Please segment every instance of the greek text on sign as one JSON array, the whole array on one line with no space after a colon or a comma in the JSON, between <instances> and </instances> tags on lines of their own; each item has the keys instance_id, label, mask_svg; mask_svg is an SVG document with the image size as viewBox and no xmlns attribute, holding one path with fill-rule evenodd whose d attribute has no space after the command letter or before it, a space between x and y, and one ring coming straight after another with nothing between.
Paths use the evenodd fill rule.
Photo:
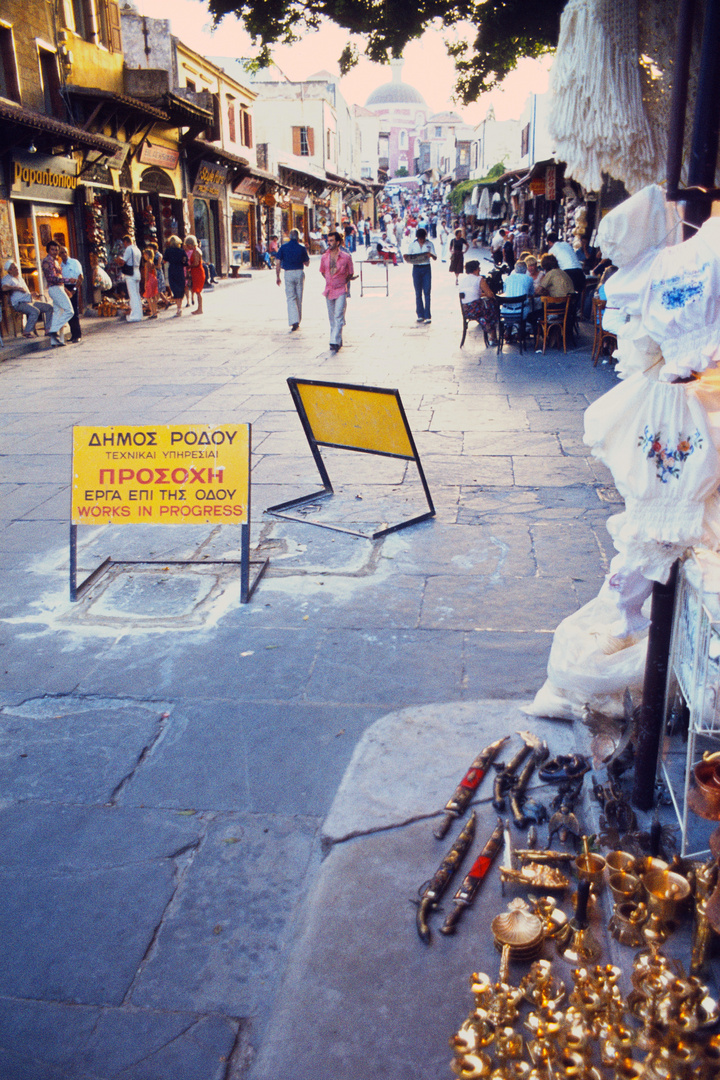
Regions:
<instances>
[{"instance_id":1,"label":"greek text on sign","mask_svg":"<svg viewBox=\"0 0 720 1080\"><path fill-rule=\"evenodd\" d=\"M72 521L73 525L106 523L121 524L247 524L249 520L250 425L156 425L137 427L73 427L73 462Z\"/></svg>"}]
</instances>

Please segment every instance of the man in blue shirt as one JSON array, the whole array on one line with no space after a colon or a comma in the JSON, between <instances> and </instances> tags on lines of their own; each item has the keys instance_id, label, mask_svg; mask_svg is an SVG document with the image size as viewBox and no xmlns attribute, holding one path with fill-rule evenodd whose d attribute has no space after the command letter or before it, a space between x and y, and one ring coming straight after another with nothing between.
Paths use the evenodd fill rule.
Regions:
<instances>
[{"instance_id":1,"label":"man in blue shirt","mask_svg":"<svg viewBox=\"0 0 720 1080\"><path fill-rule=\"evenodd\" d=\"M506 297L512 297L525 296L532 297L534 293L534 280L528 275L526 263L522 260L520 260L516 263L514 271L506 277L504 282L503 293ZM532 302L527 305L523 305L523 309L526 314L532 309ZM511 309L507 309L509 313Z\"/></svg>"},{"instance_id":2,"label":"man in blue shirt","mask_svg":"<svg viewBox=\"0 0 720 1080\"><path fill-rule=\"evenodd\" d=\"M71 343L82 343L82 332L80 322L80 313L82 301L82 290L83 278L82 267L79 261L70 257L66 247L60 247L61 271L67 292L69 293L74 313L73 318L68 322L71 334Z\"/></svg>"},{"instance_id":3,"label":"man in blue shirt","mask_svg":"<svg viewBox=\"0 0 720 1080\"><path fill-rule=\"evenodd\" d=\"M290 239L279 248L275 257L276 277L277 285L280 286L281 281L280 272L282 268L285 272L285 289L288 312L288 320L292 331L298 330L302 314L302 300L304 285L304 267L309 266L309 257L306 247L299 243L299 230L293 229L290 233Z\"/></svg>"},{"instance_id":4,"label":"man in blue shirt","mask_svg":"<svg viewBox=\"0 0 720 1080\"><path fill-rule=\"evenodd\" d=\"M503 287L503 293L505 297L528 297L527 301L516 307L501 306L500 313L506 325L510 323L521 325L524 319L532 323L534 286L534 281L527 272L526 263L522 260L518 260L515 265L515 269L505 279Z\"/></svg>"}]
</instances>

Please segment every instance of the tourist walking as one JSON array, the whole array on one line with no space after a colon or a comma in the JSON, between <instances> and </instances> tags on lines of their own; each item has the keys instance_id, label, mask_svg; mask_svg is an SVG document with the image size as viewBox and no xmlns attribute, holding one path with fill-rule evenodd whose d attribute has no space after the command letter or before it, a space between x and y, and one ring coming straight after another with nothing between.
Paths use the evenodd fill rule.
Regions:
<instances>
[{"instance_id":1,"label":"tourist walking","mask_svg":"<svg viewBox=\"0 0 720 1080\"><path fill-rule=\"evenodd\" d=\"M407 254L412 258L412 274L415 291L416 303L417 323L431 324L430 296L431 292L431 269L430 260L437 260L433 243L427 239L427 234L425 228L418 228L416 232L416 239L410 243Z\"/></svg>"},{"instance_id":2,"label":"tourist walking","mask_svg":"<svg viewBox=\"0 0 720 1080\"><path fill-rule=\"evenodd\" d=\"M176 235L171 235L168 239L168 245L163 254L163 262L167 269L167 280L169 288L176 305L176 312L174 317L180 317L182 313L182 303L185 291L185 269L187 265L187 255L183 247L181 239Z\"/></svg>"},{"instance_id":3,"label":"tourist walking","mask_svg":"<svg viewBox=\"0 0 720 1080\"><path fill-rule=\"evenodd\" d=\"M155 252L152 247L148 246L143 251L143 255L145 274L145 281L143 297L148 303L149 314L149 318L158 318L158 296L159 290L158 281L158 277L155 265Z\"/></svg>"},{"instance_id":4,"label":"tourist walking","mask_svg":"<svg viewBox=\"0 0 720 1080\"><path fill-rule=\"evenodd\" d=\"M305 273L304 268L309 265L309 257L306 247L299 243L299 230L293 229L290 233L288 241L280 246L275 259L276 277L276 282L279 287L281 283L281 268L285 273L285 291L287 304L288 322L292 331L298 330L302 317L302 303Z\"/></svg>"},{"instance_id":5,"label":"tourist walking","mask_svg":"<svg viewBox=\"0 0 720 1080\"><path fill-rule=\"evenodd\" d=\"M328 250L321 256L320 271L327 283L323 294L326 298L330 327L330 350L337 353L342 346L342 332L345 321L346 306L349 293L349 282L355 274L351 256L341 248L343 236L338 232L330 232L328 236Z\"/></svg>"},{"instance_id":6,"label":"tourist walking","mask_svg":"<svg viewBox=\"0 0 720 1080\"><path fill-rule=\"evenodd\" d=\"M118 256L118 262L122 269L130 303L130 312L126 319L127 322L140 322L143 318L143 310L140 292L141 281L140 268L142 260L142 255L139 248L135 245L129 234L125 234L121 239L126 246L122 256Z\"/></svg>"},{"instance_id":7,"label":"tourist walking","mask_svg":"<svg viewBox=\"0 0 720 1080\"><path fill-rule=\"evenodd\" d=\"M197 309L191 313L198 316L203 313L202 293L205 283L205 270L203 264L202 254L195 236L189 234L185 239L184 245L187 252L191 292L197 303Z\"/></svg>"},{"instance_id":8,"label":"tourist walking","mask_svg":"<svg viewBox=\"0 0 720 1080\"><path fill-rule=\"evenodd\" d=\"M52 239L46 246L46 255L41 264L49 298L52 302L53 308L53 313L50 325L50 337L51 347L65 346L64 336L61 332L73 316L74 312L72 304L66 290L59 260L60 245Z\"/></svg>"},{"instance_id":9,"label":"tourist walking","mask_svg":"<svg viewBox=\"0 0 720 1080\"><path fill-rule=\"evenodd\" d=\"M467 250L469 245L465 239L461 228L457 228L453 239L451 243L451 255L449 267L449 271L455 274L457 286L459 283L459 275L463 272L464 262L464 255Z\"/></svg>"}]
</instances>

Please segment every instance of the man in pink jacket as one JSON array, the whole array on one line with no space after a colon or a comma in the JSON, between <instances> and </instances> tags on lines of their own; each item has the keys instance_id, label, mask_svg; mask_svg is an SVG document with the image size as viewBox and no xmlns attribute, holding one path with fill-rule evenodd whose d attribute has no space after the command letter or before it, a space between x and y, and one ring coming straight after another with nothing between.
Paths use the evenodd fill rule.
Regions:
<instances>
[{"instance_id":1,"label":"man in pink jacket","mask_svg":"<svg viewBox=\"0 0 720 1080\"><path fill-rule=\"evenodd\" d=\"M354 275L353 263L349 254L341 248L342 238L340 232L330 232L327 239L328 249L322 256L320 264L320 272L327 283L323 294L326 298L330 325L330 350L337 353L342 345L342 329L345 323L345 314L348 292L348 283Z\"/></svg>"}]
</instances>

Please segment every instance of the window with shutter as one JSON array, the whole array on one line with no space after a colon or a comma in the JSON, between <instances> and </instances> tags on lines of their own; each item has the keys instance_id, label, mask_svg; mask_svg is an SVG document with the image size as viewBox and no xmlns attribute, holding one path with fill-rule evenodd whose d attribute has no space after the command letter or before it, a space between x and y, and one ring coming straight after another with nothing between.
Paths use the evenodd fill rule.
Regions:
<instances>
[{"instance_id":1,"label":"window with shutter","mask_svg":"<svg viewBox=\"0 0 720 1080\"><path fill-rule=\"evenodd\" d=\"M120 19L119 6L116 0L107 0L107 22L109 34L109 47L112 52L122 52L121 24Z\"/></svg>"},{"instance_id":2,"label":"window with shutter","mask_svg":"<svg viewBox=\"0 0 720 1080\"><path fill-rule=\"evenodd\" d=\"M252 117L246 110L243 115L244 135L244 145L251 148L253 144L252 125Z\"/></svg>"},{"instance_id":3,"label":"window with shutter","mask_svg":"<svg viewBox=\"0 0 720 1080\"><path fill-rule=\"evenodd\" d=\"M314 153L314 130L305 126L292 127L293 141L293 154L300 156L312 156Z\"/></svg>"},{"instance_id":4,"label":"window with shutter","mask_svg":"<svg viewBox=\"0 0 720 1080\"><path fill-rule=\"evenodd\" d=\"M233 98L228 98L227 108L229 140L234 143L236 140L236 131L235 104Z\"/></svg>"}]
</instances>

